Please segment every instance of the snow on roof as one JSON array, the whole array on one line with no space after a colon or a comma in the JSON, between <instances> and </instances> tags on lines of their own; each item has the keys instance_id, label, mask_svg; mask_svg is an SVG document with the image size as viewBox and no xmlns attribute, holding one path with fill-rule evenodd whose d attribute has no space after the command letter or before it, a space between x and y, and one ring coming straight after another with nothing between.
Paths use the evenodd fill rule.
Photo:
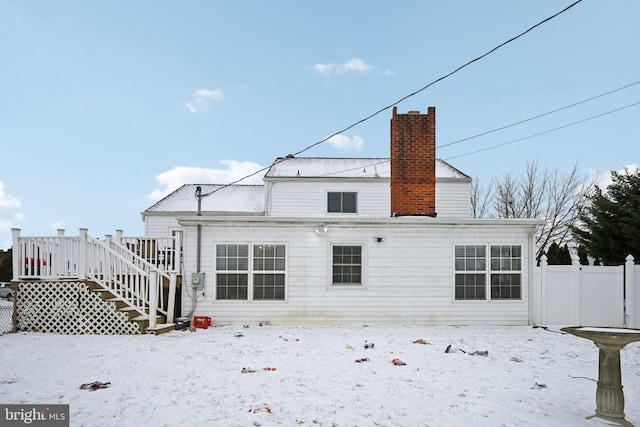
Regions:
<instances>
[{"instance_id":1,"label":"snow on roof","mask_svg":"<svg viewBox=\"0 0 640 427\"><path fill-rule=\"evenodd\" d=\"M260 185L232 185L228 186L215 184L200 184L203 195L215 191L214 193L202 199L201 208L202 212L223 212L246 213L262 213L264 209L264 186ZM195 196L196 188L199 184L186 184L156 203L145 211L145 213L154 212L197 212L197 200Z\"/></svg>"},{"instance_id":2,"label":"snow on roof","mask_svg":"<svg viewBox=\"0 0 640 427\"><path fill-rule=\"evenodd\" d=\"M306 158L288 157L286 158L278 158L273 164L265 175L265 179L274 178L291 178L295 177L312 178L390 178L390 159L386 158ZM436 159L436 179L455 178L468 179L469 177L442 160Z\"/></svg>"},{"instance_id":3,"label":"snow on roof","mask_svg":"<svg viewBox=\"0 0 640 427\"><path fill-rule=\"evenodd\" d=\"M390 178L390 159L384 158L277 158L265 176L265 180L272 178ZM201 184L202 194L213 193L202 199L201 212L215 212L257 214L264 212L264 185L239 185ZM161 212L197 212L197 202L195 195L197 184L186 184L176 190L147 209L144 213ZM470 179L469 177L442 160L436 158L436 179Z\"/></svg>"}]
</instances>

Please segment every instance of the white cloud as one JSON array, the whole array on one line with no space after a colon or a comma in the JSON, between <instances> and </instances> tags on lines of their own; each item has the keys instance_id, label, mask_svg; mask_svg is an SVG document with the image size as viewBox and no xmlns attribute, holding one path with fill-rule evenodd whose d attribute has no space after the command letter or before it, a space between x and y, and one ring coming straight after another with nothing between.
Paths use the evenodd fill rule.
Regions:
<instances>
[{"instance_id":1,"label":"white cloud","mask_svg":"<svg viewBox=\"0 0 640 427\"><path fill-rule=\"evenodd\" d=\"M325 76L329 76L335 74L341 74L353 72L362 73L371 72L376 70L375 66L365 63L361 58L352 58L340 64L316 64L311 67L312 70L317 73Z\"/></svg>"},{"instance_id":2,"label":"white cloud","mask_svg":"<svg viewBox=\"0 0 640 427\"><path fill-rule=\"evenodd\" d=\"M598 186L604 191L611 183L612 185L611 172L609 171L604 172L594 171L589 171L590 175L596 178ZM636 173L639 167L637 164L629 164L618 170L617 171L618 173L623 174L625 173L625 170L632 174Z\"/></svg>"},{"instance_id":3,"label":"white cloud","mask_svg":"<svg viewBox=\"0 0 640 427\"><path fill-rule=\"evenodd\" d=\"M360 72L360 73L373 71L375 68L374 66L367 64L362 60L358 58L354 58L349 60L338 66L337 71L338 73L355 72Z\"/></svg>"},{"instance_id":4,"label":"white cloud","mask_svg":"<svg viewBox=\"0 0 640 427\"><path fill-rule=\"evenodd\" d=\"M19 208L23 205L20 200L8 194L4 190L4 183L0 180L0 208Z\"/></svg>"},{"instance_id":5,"label":"white cloud","mask_svg":"<svg viewBox=\"0 0 640 427\"><path fill-rule=\"evenodd\" d=\"M197 89L193 94L194 98L192 101L186 102L185 107L192 113L196 113L204 110L208 108L209 102L214 101L221 101L225 98L223 92L219 89L215 89L213 90L205 88Z\"/></svg>"},{"instance_id":6,"label":"white cloud","mask_svg":"<svg viewBox=\"0 0 640 427\"><path fill-rule=\"evenodd\" d=\"M223 93L222 91L218 89L212 90L204 88L195 91L193 95L197 98L208 98L215 101L216 100L222 100L223 98Z\"/></svg>"},{"instance_id":7,"label":"white cloud","mask_svg":"<svg viewBox=\"0 0 640 427\"><path fill-rule=\"evenodd\" d=\"M341 151L360 152L363 148L364 142L362 137L355 135L350 137L340 134L334 136L327 140L328 143L335 148Z\"/></svg>"},{"instance_id":8,"label":"white cloud","mask_svg":"<svg viewBox=\"0 0 640 427\"><path fill-rule=\"evenodd\" d=\"M17 198L5 192L4 187L5 189L4 183L0 180L0 233L8 232L12 227L17 227L24 217L23 213L11 211L22 207L22 202Z\"/></svg>"},{"instance_id":9,"label":"white cloud","mask_svg":"<svg viewBox=\"0 0 640 427\"><path fill-rule=\"evenodd\" d=\"M148 195L149 199L156 201L166 196L176 189L185 184L225 184L236 181L263 168L259 164L252 162L242 162L231 160L227 160L220 163L226 168L215 169L196 167L189 167L179 166L163 172L155 177L160 187ZM262 184L262 178L265 173L258 173L245 180L241 181L240 184Z\"/></svg>"}]
</instances>

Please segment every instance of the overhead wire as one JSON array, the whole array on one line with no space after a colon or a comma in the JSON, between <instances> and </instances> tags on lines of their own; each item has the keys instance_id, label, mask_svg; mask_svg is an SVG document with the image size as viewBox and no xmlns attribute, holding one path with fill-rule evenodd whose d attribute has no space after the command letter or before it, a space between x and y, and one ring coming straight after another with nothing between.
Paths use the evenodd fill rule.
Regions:
<instances>
[{"instance_id":1,"label":"overhead wire","mask_svg":"<svg viewBox=\"0 0 640 427\"><path fill-rule=\"evenodd\" d=\"M443 159L447 161L453 159L458 158L477 153L486 151L511 144L556 131L588 121L619 111L626 109L640 104L640 101L612 110L574 122L561 126L531 135L488 147L470 152L450 157Z\"/></svg>"},{"instance_id":2,"label":"overhead wire","mask_svg":"<svg viewBox=\"0 0 640 427\"><path fill-rule=\"evenodd\" d=\"M561 111L599 98L628 88L640 84L640 81L638 81L619 88L606 92L572 104L541 114L503 126L468 137L458 140L437 146L436 148L442 148L473 139L502 130L521 124Z\"/></svg>"},{"instance_id":3,"label":"overhead wire","mask_svg":"<svg viewBox=\"0 0 640 427\"><path fill-rule=\"evenodd\" d=\"M311 149L319 145L340 134L345 132L362 123L367 121L381 113L420 93L439 82L457 73L472 64L486 57L501 48L523 36L538 27L562 14L575 6L583 0L577 0L558 12L546 18L504 42L498 45L481 55L469 61L450 72L436 79L417 90L409 94L402 97L390 105L386 106L340 130L294 153L278 159L271 165L258 170L244 177L227 184L226 185L208 193L199 195L202 198L209 196L214 193L256 175L261 172L265 171L276 164L286 160L287 158L294 157Z\"/></svg>"}]
</instances>

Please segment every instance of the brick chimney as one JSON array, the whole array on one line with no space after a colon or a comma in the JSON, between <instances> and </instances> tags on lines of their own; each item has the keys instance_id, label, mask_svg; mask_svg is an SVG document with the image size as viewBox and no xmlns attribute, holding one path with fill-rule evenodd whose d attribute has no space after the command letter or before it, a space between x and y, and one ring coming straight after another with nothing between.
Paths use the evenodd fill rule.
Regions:
<instances>
[{"instance_id":1,"label":"brick chimney","mask_svg":"<svg viewBox=\"0 0 640 427\"><path fill-rule=\"evenodd\" d=\"M436 186L435 167L435 147L436 143L435 128L435 107L429 107L427 114L422 114L418 111L410 111L406 114L397 114L397 107L394 107L391 123L391 216L436 216L435 195Z\"/></svg>"}]
</instances>

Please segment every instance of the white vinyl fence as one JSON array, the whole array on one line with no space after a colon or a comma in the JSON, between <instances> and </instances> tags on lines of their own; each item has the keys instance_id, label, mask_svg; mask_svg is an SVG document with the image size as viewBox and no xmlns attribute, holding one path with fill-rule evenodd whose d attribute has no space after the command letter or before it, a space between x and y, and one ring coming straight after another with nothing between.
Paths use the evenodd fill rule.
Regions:
<instances>
[{"instance_id":1,"label":"white vinyl fence","mask_svg":"<svg viewBox=\"0 0 640 427\"><path fill-rule=\"evenodd\" d=\"M573 265L547 265L547 258L543 256L539 267L536 268L531 293L531 306L532 323L536 325L572 325L640 328L640 265L634 265L634 257L628 256L625 265L617 266L580 266L578 257L573 257Z\"/></svg>"}]
</instances>

